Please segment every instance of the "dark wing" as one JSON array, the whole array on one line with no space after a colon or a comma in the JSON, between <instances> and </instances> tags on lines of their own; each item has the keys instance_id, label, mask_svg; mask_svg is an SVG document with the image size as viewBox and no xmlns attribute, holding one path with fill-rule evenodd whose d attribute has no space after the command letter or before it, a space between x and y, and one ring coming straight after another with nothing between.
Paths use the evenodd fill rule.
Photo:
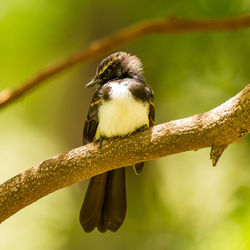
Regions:
<instances>
[{"instance_id":1,"label":"dark wing","mask_svg":"<svg viewBox=\"0 0 250 250\"><path fill-rule=\"evenodd\" d=\"M83 145L84 145L93 141L96 133L97 127L99 122L98 117L98 112L100 104L102 100L100 92L100 89L98 89L95 93L92 99L89 109L87 117L85 123L83 133Z\"/></svg>"},{"instance_id":2,"label":"dark wing","mask_svg":"<svg viewBox=\"0 0 250 250\"><path fill-rule=\"evenodd\" d=\"M155 117L155 109L153 101L154 101L154 93L152 89L147 85L146 90L147 96L147 100L149 104L149 112L148 116L149 120L149 127L153 126L154 125ZM140 174L143 168L144 164L144 162L140 162L142 163L135 164L134 167L135 172L137 175Z\"/></svg>"},{"instance_id":3,"label":"dark wing","mask_svg":"<svg viewBox=\"0 0 250 250\"><path fill-rule=\"evenodd\" d=\"M153 126L155 121L155 107L153 102L154 100L154 94L152 90L152 89L149 88L149 96L150 94L149 103L149 116L148 114L149 120L149 127Z\"/></svg>"}]
</instances>

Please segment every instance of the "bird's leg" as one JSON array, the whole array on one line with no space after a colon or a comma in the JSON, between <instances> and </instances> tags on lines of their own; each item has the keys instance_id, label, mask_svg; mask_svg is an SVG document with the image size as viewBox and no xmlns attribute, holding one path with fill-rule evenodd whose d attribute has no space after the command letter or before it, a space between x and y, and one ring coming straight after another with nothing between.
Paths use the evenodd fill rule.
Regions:
<instances>
[{"instance_id":1,"label":"bird's leg","mask_svg":"<svg viewBox=\"0 0 250 250\"><path fill-rule=\"evenodd\" d=\"M103 137L99 137L99 138L94 140L94 144L100 143L99 144L99 148L103 147L102 146L103 139L104 140L106 139Z\"/></svg>"},{"instance_id":2,"label":"bird's leg","mask_svg":"<svg viewBox=\"0 0 250 250\"><path fill-rule=\"evenodd\" d=\"M148 127L148 125L145 125L135 131L134 132L134 133L141 132L147 129Z\"/></svg>"}]
</instances>

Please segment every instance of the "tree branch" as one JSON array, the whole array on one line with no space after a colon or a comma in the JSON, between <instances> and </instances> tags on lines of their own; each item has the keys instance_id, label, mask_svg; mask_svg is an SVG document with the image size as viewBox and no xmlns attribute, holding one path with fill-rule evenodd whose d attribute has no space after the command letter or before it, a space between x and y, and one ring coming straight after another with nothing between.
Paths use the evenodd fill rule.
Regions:
<instances>
[{"instance_id":1,"label":"tree branch","mask_svg":"<svg viewBox=\"0 0 250 250\"><path fill-rule=\"evenodd\" d=\"M238 94L223 104L208 112L182 119L168 122L164 124L158 125L141 132L122 138L111 139L103 142L102 148L92 143L61 154L42 162L37 165L10 179L0 186L0 223L21 209L44 196L59 189L73 184L104 172L124 166L129 166L142 161L152 160L161 157L182 152L201 149L207 147L212 147L211 157L215 165L224 149L230 144L236 141L241 141L244 136L250 131L250 83Z\"/></svg>"},{"instance_id":2,"label":"tree branch","mask_svg":"<svg viewBox=\"0 0 250 250\"><path fill-rule=\"evenodd\" d=\"M220 31L229 31L250 27L250 16L243 16L234 18L220 19L196 20L190 20L171 18L159 20L149 20L141 22L135 25L122 30L112 35L102 39L91 42L87 48L81 51L76 52L64 58L53 63L41 70L35 75L21 84L17 87L13 89L7 89L0 92L0 109L21 97L35 87L40 85L45 80L64 70L69 68L78 63L83 62L89 59L94 58L122 45L132 42L134 40L146 35L157 33L169 34L174 33L197 32Z\"/></svg>"}]
</instances>

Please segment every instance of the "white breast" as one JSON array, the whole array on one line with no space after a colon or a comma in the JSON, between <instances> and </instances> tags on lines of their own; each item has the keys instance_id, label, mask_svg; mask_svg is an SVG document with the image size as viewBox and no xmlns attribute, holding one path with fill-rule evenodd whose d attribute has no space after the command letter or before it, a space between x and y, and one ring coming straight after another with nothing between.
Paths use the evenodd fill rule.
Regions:
<instances>
[{"instance_id":1,"label":"white breast","mask_svg":"<svg viewBox=\"0 0 250 250\"><path fill-rule=\"evenodd\" d=\"M124 136L133 132L139 128L146 125L149 126L149 121L148 117L149 109L149 104L146 102L139 101L134 98L128 88L127 83L128 82L120 83L115 82L110 84L111 90L111 100L104 102L101 106L98 113L99 123L96 134L96 139L100 138L100 136L107 137Z\"/></svg>"}]
</instances>

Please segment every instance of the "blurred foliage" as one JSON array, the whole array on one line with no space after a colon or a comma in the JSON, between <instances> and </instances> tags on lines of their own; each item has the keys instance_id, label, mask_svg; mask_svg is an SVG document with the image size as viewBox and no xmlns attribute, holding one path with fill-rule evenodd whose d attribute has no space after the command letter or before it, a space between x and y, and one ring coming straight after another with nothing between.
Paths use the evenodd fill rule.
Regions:
<instances>
[{"instance_id":1,"label":"blurred foliage","mask_svg":"<svg viewBox=\"0 0 250 250\"><path fill-rule=\"evenodd\" d=\"M124 224L118 232L102 234L95 232L85 235L78 222L78 214L84 195L87 183L78 184L51 194L17 213L0 226L0 250L43 249L59 250L100 249L144 249L221 250L250 249L250 171L249 136L241 143L233 144L225 151L216 168L212 168L209 159L209 149L175 155L149 162L141 176L137 177L129 169L127 176L128 214ZM94 39L100 38L143 19L165 17L172 15L191 18L226 17L247 14L250 10L250 0L203 0L187 1L159 0L151 1L137 0L118 1L44 0L0 0L0 89L12 87L24 80L52 61L84 47ZM146 78L155 91L156 113L157 123L180 118L206 111L220 104L237 93L249 82L250 34L249 29L232 32L221 32L169 35L154 35L145 37L121 49L139 56L144 64ZM94 73L100 58L86 65L75 67L52 79L0 113L0 168L2 182L42 160L59 153L81 145L82 128L93 91L82 88Z\"/></svg>"}]
</instances>

